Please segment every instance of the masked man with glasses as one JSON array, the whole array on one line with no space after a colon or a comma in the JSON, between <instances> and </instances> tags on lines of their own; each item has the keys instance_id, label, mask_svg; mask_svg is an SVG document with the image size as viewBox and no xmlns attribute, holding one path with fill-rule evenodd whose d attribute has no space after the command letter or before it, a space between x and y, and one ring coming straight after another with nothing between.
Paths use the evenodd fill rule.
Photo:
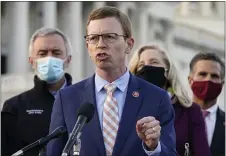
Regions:
<instances>
[{"instance_id":1,"label":"masked man with glasses","mask_svg":"<svg viewBox=\"0 0 226 156\"><path fill-rule=\"evenodd\" d=\"M52 109L56 94L59 90L67 87L72 84L72 79L70 75L64 72L68 66L71 60L71 56L72 50L70 42L66 35L60 31L56 29L50 28L41 28L34 33L30 40L29 53L29 60L35 72L34 81L34 88L20 94L5 101L2 112L2 116L4 121L1 123L7 123L6 126L2 125L2 135L5 139L2 140L2 155L6 156L10 155L24 147L45 136L48 135L50 120ZM25 154L24 152L24 156L37 156L39 152L39 148L35 148Z\"/></svg>"},{"instance_id":2,"label":"masked man with glasses","mask_svg":"<svg viewBox=\"0 0 226 156\"><path fill-rule=\"evenodd\" d=\"M134 40L131 33L131 23L128 17L116 8L105 6L91 12L88 19L85 39L89 54L96 66L96 73L91 77L71 86L66 89L59 92L55 102L51 119L50 133L57 127L61 125L65 125L69 136L76 122L76 112L81 105L87 102L91 103L95 106L96 110L93 118L84 128L81 135L81 145L80 156L176 156L175 143L174 116L174 112L167 92L151 84L132 75L128 70L125 64L126 55L130 53L134 44ZM61 137L60 139L52 140L48 145L47 152L47 156L56 156L60 155L64 147L68 137Z\"/></svg>"}]
</instances>

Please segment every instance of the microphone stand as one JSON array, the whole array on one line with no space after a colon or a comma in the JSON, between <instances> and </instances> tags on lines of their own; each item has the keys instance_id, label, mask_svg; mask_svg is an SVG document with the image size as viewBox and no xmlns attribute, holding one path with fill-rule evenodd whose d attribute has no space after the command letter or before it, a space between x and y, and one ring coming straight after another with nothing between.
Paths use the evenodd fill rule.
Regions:
<instances>
[{"instance_id":1,"label":"microphone stand","mask_svg":"<svg viewBox=\"0 0 226 156\"><path fill-rule=\"evenodd\" d=\"M73 156L79 156L81 147L81 139L80 141L81 132L79 132L79 133L76 140L75 144L73 148Z\"/></svg>"},{"instance_id":2,"label":"microphone stand","mask_svg":"<svg viewBox=\"0 0 226 156\"><path fill-rule=\"evenodd\" d=\"M75 142L73 146L72 156L79 156L80 151L81 147L81 139L80 141L81 132L79 132L76 138ZM62 155L60 156L70 156L66 153L62 153Z\"/></svg>"},{"instance_id":3,"label":"microphone stand","mask_svg":"<svg viewBox=\"0 0 226 156\"><path fill-rule=\"evenodd\" d=\"M13 156L20 156L24 154L25 151L26 153L27 149L32 149L33 147L37 146L36 142L33 143L25 147L24 149L26 149L24 152L21 150L20 150L12 155ZM41 148L41 150L39 150L39 155L37 156L45 156L45 152L43 150L45 150L45 148L47 144L47 143L41 146L42 147L44 148Z\"/></svg>"},{"instance_id":4,"label":"microphone stand","mask_svg":"<svg viewBox=\"0 0 226 156\"><path fill-rule=\"evenodd\" d=\"M48 144L45 144L42 149L41 147L39 150L39 155L37 156L46 156L46 145Z\"/></svg>"},{"instance_id":5,"label":"microphone stand","mask_svg":"<svg viewBox=\"0 0 226 156\"><path fill-rule=\"evenodd\" d=\"M42 138L30 144L18 151L11 156L20 156L24 154L24 152L28 151L35 147L38 147L39 149L39 156L41 152L43 147L44 147L45 150L45 147L49 141L55 138L57 138L64 134L65 132L66 134L66 129L62 126L60 127L59 127L56 129L50 134L49 135ZM44 153L43 154L44 156Z\"/></svg>"}]
</instances>

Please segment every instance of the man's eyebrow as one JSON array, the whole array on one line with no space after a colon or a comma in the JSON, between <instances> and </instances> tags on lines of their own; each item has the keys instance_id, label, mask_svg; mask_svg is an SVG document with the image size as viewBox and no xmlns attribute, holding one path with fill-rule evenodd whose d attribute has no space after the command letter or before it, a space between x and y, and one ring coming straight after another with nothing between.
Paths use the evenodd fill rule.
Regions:
<instances>
[{"instance_id":1,"label":"man's eyebrow","mask_svg":"<svg viewBox=\"0 0 226 156\"><path fill-rule=\"evenodd\" d=\"M111 33L110 34L114 33L115 34L119 34L117 32L113 32L106 30L108 31L97 32L93 32L89 34L86 35L96 35L107 34Z\"/></svg>"},{"instance_id":2,"label":"man's eyebrow","mask_svg":"<svg viewBox=\"0 0 226 156\"><path fill-rule=\"evenodd\" d=\"M40 48L40 49L37 50L39 51L46 51L48 50L44 48Z\"/></svg>"},{"instance_id":3,"label":"man's eyebrow","mask_svg":"<svg viewBox=\"0 0 226 156\"><path fill-rule=\"evenodd\" d=\"M52 48L42 48L38 49L38 51L42 51L53 50L58 50L62 51L61 48L54 47Z\"/></svg>"},{"instance_id":4,"label":"man's eyebrow","mask_svg":"<svg viewBox=\"0 0 226 156\"><path fill-rule=\"evenodd\" d=\"M52 50L58 50L63 51L59 48L52 48Z\"/></svg>"},{"instance_id":5,"label":"man's eyebrow","mask_svg":"<svg viewBox=\"0 0 226 156\"><path fill-rule=\"evenodd\" d=\"M205 71L200 71L197 73L208 73Z\"/></svg>"},{"instance_id":6,"label":"man's eyebrow","mask_svg":"<svg viewBox=\"0 0 226 156\"><path fill-rule=\"evenodd\" d=\"M209 72L204 71L200 71L197 73L201 74L199 73L207 74ZM219 77L220 74L213 72L209 73L212 75L218 75Z\"/></svg>"}]
</instances>

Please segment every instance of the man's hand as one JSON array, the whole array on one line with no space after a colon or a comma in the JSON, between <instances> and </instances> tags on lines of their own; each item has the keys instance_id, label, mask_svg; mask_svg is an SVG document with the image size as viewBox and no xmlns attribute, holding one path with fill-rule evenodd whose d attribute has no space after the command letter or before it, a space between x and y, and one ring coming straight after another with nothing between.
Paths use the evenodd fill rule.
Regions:
<instances>
[{"instance_id":1,"label":"man's hand","mask_svg":"<svg viewBox=\"0 0 226 156\"><path fill-rule=\"evenodd\" d=\"M160 133L161 129L159 121L154 118L155 117L149 116L143 118L138 121L137 120L136 129L137 133L139 137L146 145L149 149L151 151L155 150L158 144L158 142L160 138Z\"/></svg>"}]
</instances>

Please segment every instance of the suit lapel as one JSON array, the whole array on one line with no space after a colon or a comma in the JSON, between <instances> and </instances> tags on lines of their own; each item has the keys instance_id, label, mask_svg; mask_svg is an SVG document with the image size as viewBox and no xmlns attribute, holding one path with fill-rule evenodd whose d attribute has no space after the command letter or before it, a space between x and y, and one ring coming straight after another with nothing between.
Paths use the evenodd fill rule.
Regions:
<instances>
[{"instance_id":1,"label":"suit lapel","mask_svg":"<svg viewBox=\"0 0 226 156\"><path fill-rule=\"evenodd\" d=\"M119 128L118 131L114 148L112 156L119 156L121 151L122 151L123 146L124 146L130 132L135 126L137 118L137 114L141 105L141 101L142 97L139 88L138 83L136 78L130 74L130 81L129 81L127 93L122 115L121 120L119 124ZM138 96L136 97L133 96Z\"/></svg>"},{"instance_id":2,"label":"suit lapel","mask_svg":"<svg viewBox=\"0 0 226 156\"><path fill-rule=\"evenodd\" d=\"M219 107L217 110L216 122L215 127L215 128L211 144L211 152L215 152L214 151L216 152L217 149L220 148L219 145L219 140L223 139L222 138L223 135L224 137L224 116L221 116Z\"/></svg>"},{"instance_id":3,"label":"suit lapel","mask_svg":"<svg viewBox=\"0 0 226 156\"><path fill-rule=\"evenodd\" d=\"M105 156L105 150L103 141L102 130L101 130L99 118L97 110L96 99L95 92L95 88L94 75L93 77L87 80L83 93L83 103L86 102L88 102L94 104L96 109L95 113L93 117L92 121L90 121L89 125L89 129L93 130L92 131L92 136L94 139L94 143L98 149L101 156Z\"/></svg>"}]
</instances>

